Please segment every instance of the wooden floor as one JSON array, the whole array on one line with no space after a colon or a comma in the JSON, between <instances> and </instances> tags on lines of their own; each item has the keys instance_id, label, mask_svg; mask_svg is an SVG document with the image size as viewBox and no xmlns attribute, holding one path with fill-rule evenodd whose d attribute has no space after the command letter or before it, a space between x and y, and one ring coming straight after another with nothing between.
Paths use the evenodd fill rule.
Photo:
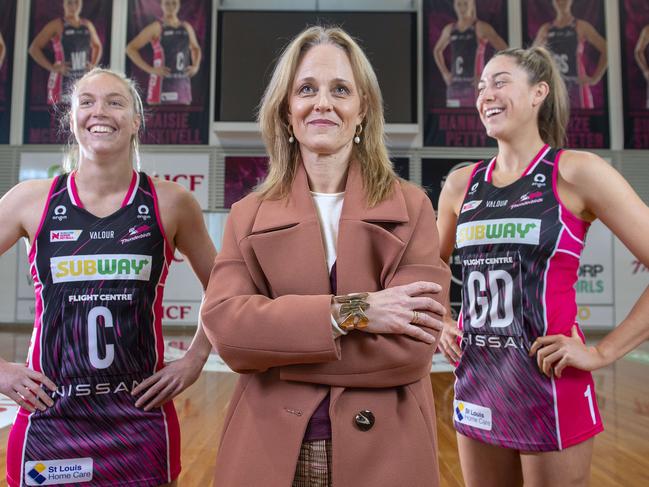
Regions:
<instances>
[{"instance_id":1,"label":"wooden floor","mask_svg":"<svg viewBox=\"0 0 649 487\"><path fill-rule=\"evenodd\" d=\"M593 487L622 486L649 486L649 387L647 379L649 375L649 342L640 349L614 365L595 373L597 395L606 430L596 438L591 481ZM210 486L213 465L225 413L236 379L235 374L219 372L203 372L197 383L175 400L180 420L182 433L182 457L183 471L179 480L179 487ZM452 424L453 376L449 373L430 374L437 407L439 450L442 486L453 487L463 485L456 447L455 433ZM23 333L5 333L0 331L0 356L6 359L20 361L14 355L18 349L24 355L29 337ZM5 472L6 443L9 427L0 430L0 471Z\"/></svg>"}]
</instances>

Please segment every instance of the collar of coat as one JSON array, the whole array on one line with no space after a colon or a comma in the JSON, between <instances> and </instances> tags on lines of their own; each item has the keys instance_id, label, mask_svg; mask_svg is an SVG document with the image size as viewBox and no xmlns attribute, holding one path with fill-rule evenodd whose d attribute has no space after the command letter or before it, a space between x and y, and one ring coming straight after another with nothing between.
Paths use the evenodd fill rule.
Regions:
<instances>
[{"instance_id":1,"label":"collar of coat","mask_svg":"<svg viewBox=\"0 0 649 487\"><path fill-rule=\"evenodd\" d=\"M261 233L291 226L317 218L314 203L309 189L307 176L304 165L299 163L289 198L280 200L264 200L259 207L251 233ZM409 219L404 197L399 183L395 182L390 196L370 209L366 204L360 167L359 163L353 162L349 166L345 190L345 195L340 220L360 220L370 222L407 223Z\"/></svg>"}]
</instances>

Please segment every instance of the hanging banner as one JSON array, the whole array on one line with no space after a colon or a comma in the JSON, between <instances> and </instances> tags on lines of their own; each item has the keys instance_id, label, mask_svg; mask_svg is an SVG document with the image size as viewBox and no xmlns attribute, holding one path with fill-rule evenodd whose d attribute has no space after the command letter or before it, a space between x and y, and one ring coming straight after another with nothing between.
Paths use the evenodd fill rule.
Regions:
<instances>
[{"instance_id":1,"label":"hanging banner","mask_svg":"<svg viewBox=\"0 0 649 487\"><path fill-rule=\"evenodd\" d=\"M625 0L620 3L620 22L622 61L622 73L624 108L624 148L629 149L649 149L649 0Z\"/></svg>"},{"instance_id":2,"label":"hanging banner","mask_svg":"<svg viewBox=\"0 0 649 487\"><path fill-rule=\"evenodd\" d=\"M0 3L0 144L7 144L9 140L11 117L11 98L14 42L16 15L16 0L6 0Z\"/></svg>"},{"instance_id":3,"label":"hanging banner","mask_svg":"<svg viewBox=\"0 0 649 487\"><path fill-rule=\"evenodd\" d=\"M484 66L494 53L507 47L507 1L495 0L488 2L441 0L424 0L424 146L484 147L497 145L487 135L475 107L477 81Z\"/></svg>"},{"instance_id":4,"label":"hanging banner","mask_svg":"<svg viewBox=\"0 0 649 487\"><path fill-rule=\"evenodd\" d=\"M149 113L142 142L146 144L207 144L209 139L209 110L210 74L209 63L211 2L199 0L185 0L172 2L157 0L129 0L127 59L126 66L127 75L135 79L143 92L143 100Z\"/></svg>"},{"instance_id":5,"label":"hanging banner","mask_svg":"<svg viewBox=\"0 0 649 487\"><path fill-rule=\"evenodd\" d=\"M567 147L593 149L610 147L607 79L606 74L607 67L605 15L604 0L582 0L578 2L543 0L522 0L523 39L526 46L539 45L547 47L554 56L567 88L570 101L570 119L567 132Z\"/></svg>"},{"instance_id":6,"label":"hanging banner","mask_svg":"<svg viewBox=\"0 0 649 487\"><path fill-rule=\"evenodd\" d=\"M69 129L66 123L61 122L69 106L69 98L71 89L77 79L94 66L108 66L110 57L110 40L112 9L112 0L87 0L78 2L42 0L32 0L31 6L27 77L24 134L24 144L57 144L67 141Z\"/></svg>"}]
</instances>

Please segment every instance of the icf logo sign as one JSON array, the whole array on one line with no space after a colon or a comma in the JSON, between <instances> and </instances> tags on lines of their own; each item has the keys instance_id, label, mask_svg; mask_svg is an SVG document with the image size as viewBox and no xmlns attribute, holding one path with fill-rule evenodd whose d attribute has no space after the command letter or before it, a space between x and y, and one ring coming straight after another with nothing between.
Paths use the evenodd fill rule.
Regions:
<instances>
[{"instance_id":1,"label":"icf logo sign","mask_svg":"<svg viewBox=\"0 0 649 487\"><path fill-rule=\"evenodd\" d=\"M196 192L198 187L198 186L202 185L206 177L204 174L165 174L160 176L166 180L175 182L180 184L186 187L191 192Z\"/></svg>"},{"instance_id":2,"label":"icf logo sign","mask_svg":"<svg viewBox=\"0 0 649 487\"><path fill-rule=\"evenodd\" d=\"M203 210L208 209L209 205L208 197L209 191L209 154L175 153L143 153L141 157L141 164L144 171L153 176L180 184L193 194L196 199Z\"/></svg>"}]
</instances>

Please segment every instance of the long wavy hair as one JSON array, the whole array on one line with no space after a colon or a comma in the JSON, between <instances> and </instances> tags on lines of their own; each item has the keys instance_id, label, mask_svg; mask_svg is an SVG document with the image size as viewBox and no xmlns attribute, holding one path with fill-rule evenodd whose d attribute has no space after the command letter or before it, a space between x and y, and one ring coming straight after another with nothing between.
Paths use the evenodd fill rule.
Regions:
<instances>
[{"instance_id":1,"label":"long wavy hair","mask_svg":"<svg viewBox=\"0 0 649 487\"><path fill-rule=\"evenodd\" d=\"M351 158L359 162L368 206L374 206L390 195L396 176L385 145L383 101L376 75L368 59L356 41L343 30L337 27L312 26L301 32L289 43L280 56L260 104L258 116L261 132L269 157L269 169L267 177L257 188L263 198L281 199L288 197L300 159L299 144L287 141L290 137L288 111L289 96L297 69L305 54L314 46L328 44L339 47L347 54L360 95L365 113L359 143L353 145Z\"/></svg>"}]
</instances>

